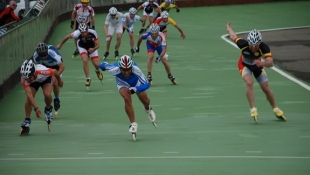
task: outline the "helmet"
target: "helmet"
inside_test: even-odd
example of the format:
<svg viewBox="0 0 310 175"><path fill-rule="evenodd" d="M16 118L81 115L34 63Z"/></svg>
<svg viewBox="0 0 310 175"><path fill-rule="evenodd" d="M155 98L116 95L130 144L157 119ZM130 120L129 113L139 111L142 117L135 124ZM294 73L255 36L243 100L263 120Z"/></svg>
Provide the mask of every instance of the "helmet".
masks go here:
<svg viewBox="0 0 310 175"><path fill-rule="evenodd" d="M39 43L36 48L36 52L37 52L39 56L47 56L48 54L48 48L46 44L44 43Z"/></svg>
<svg viewBox="0 0 310 175"><path fill-rule="evenodd" d="M255 45L259 44L262 40L262 36L260 32L257 30L256 29L252 30L249 34L248 33L247 40L250 45Z"/></svg>
<svg viewBox="0 0 310 175"><path fill-rule="evenodd" d="M115 7L111 7L109 10L109 13L112 15L116 15L117 13L117 9Z"/></svg>
<svg viewBox="0 0 310 175"><path fill-rule="evenodd" d="M25 79L27 79L34 75L35 71L36 71L35 66L32 60L25 60L22 65L20 71L21 76Z"/></svg>
<svg viewBox="0 0 310 175"><path fill-rule="evenodd" d="M133 64L133 62L130 56L126 55L125 55L121 57L119 61L119 67L122 68L126 69L131 68L132 68Z"/></svg>
<svg viewBox="0 0 310 175"><path fill-rule="evenodd" d="M129 13L132 14L136 14L137 12L136 8L132 7L129 9Z"/></svg>
<svg viewBox="0 0 310 175"><path fill-rule="evenodd" d="M88 30L88 25L85 23L80 23L79 26L79 28L78 28L80 32L84 32Z"/></svg>
<svg viewBox="0 0 310 175"><path fill-rule="evenodd" d="M171 0L166 0L164 1L168 4L172 3Z"/></svg>
<svg viewBox="0 0 310 175"><path fill-rule="evenodd" d="M82 3L89 3L89 0L81 0Z"/></svg>
<svg viewBox="0 0 310 175"><path fill-rule="evenodd" d="M152 23L154 24L151 24L150 28L150 32L153 33L159 33L160 29L160 26L158 24Z"/></svg>
<svg viewBox="0 0 310 175"><path fill-rule="evenodd" d="M169 17L169 13L167 11L163 11L161 14L161 17L164 18L168 18Z"/></svg>

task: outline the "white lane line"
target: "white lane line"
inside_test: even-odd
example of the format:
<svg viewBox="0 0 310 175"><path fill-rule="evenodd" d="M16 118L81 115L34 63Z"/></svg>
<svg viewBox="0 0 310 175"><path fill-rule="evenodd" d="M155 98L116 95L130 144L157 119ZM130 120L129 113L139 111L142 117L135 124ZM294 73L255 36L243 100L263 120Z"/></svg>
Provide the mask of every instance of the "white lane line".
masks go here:
<svg viewBox="0 0 310 175"><path fill-rule="evenodd" d="M0 158L0 161L42 161L47 160L45 161L56 160L94 160L107 159L105 160L114 159L310 159L310 156L155 156L137 157L133 157L129 156L127 157L72 157L52 158L47 158L49 157L43 158Z"/></svg>
<svg viewBox="0 0 310 175"><path fill-rule="evenodd" d="M84 125L68 125L66 126L71 126L75 127L86 126Z"/></svg>
<svg viewBox="0 0 310 175"><path fill-rule="evenodd" d="M246 153L262 153L262 151L246 151Z"/></svg>
<svg viewBox="0 0 310 175"><path fill-rule="evenodd" d="M179 152L163 152L166 154L177 154L181 152Z"/></svg>
<svg viewBox="0 0 310 175"><path fill-rule="evenodd" d="M26 154L7 154L10 156L24 156Z"/></svg>
<svg viewBox="0 0 310 175"><path fill-rule="evenodd" d="M310 138L310 136L298 136L301 138Z"/></svg>
<svg viewBox="0 0 310 175"><path fill-rule="evenodd" d="M89 155L102 155L104 153L86 153Z"/></svg>
<svg viewBox="0 0 310 175"><path fill-rule="evenodd" d="M283 71L275 67L271 67L271 69L272 69L281 75L292 81L296 83L307 90L310 91L310 86L302 82L294 77L289 75ZM297 27L281 28L270 29L262 30L259 31L270 31L283 30L294 29L305 28L310 27L310 26L299 26L301 27ZM221 38L225 41L238 49L239 49L237 45L229 39L227 38L228 34L224 34L226 35L222 35ZM241 32L235 33L238 34L248 33L250 31L245 31Z"/></svg>
<svg viewBox="0 0 310 175"><path fill-rule="evenodd" d="M210 98L215 96L191 96L189 97L179 97L182 99L195 99L206 98Z"/></svg>

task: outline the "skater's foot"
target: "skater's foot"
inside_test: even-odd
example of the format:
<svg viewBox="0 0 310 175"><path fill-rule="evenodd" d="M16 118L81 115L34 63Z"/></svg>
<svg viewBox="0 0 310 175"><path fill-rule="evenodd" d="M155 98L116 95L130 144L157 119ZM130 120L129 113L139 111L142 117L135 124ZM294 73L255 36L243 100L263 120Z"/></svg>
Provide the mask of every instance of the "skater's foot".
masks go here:
<svg viewBox="0 0 310 175"><path fill-rule="evenodd" d="M73 58L79 55L79 53L78 49L76 49L73 54L72 57Z"/></svg>
<svg viewBox="0 0 310 175"><path fill-rule="evenodd" d="M60 108L60 102L59 98L54 98L54 104L55 114L55 118L59 117L58 116L58 111Z"/></svg>
<svg viewBox="0 0 310 175"><path fill-rule="evenodd" d="M87 78L85 84L85 85L87 88L87 90L89 90L91 83L91 79L89 78Z"/></svg>
<svg viewBox="0 0 310 175"><path fill-rule="evenodd" d="M30 127L31 119L30 118L26 118L22 124L21 125L20 136L27 135L28 135L30 131Z"/></svg>
<svg viewBox="0 0 310 175"><path fill-rule="evenodd" d="M115 50L115 58L117 61L119 57L119 53L118 50Z"/></svg>
<svg viewBox="0 0 310 175"><path fill-rule="evenodd" d="M148 74L147 78L150 85L152 85L152 75L150 74Z"/></svg>
<svg viewBox="0 0 310 175"><path fill-rule="evenodd" d="M134 49L131 49L131 53L133 57L135 56L135 52Z"/></svg>
<svg viewBox="0 0 310 175"><path fill-rule="evenodd" d="M253 116L253 118L256 124L257 122L258 124L258 115L257 108L253 107L254 108L250 109L250 114L252 118Z"/></svg>
<svg viewBox="0 0 310 175"><path fill-rule="evenodd" d="M45 111L43 112L45 112L45 116L48 126L48 130L50 131L51 130L50 126L51 127L50 125L53 119L52 113L53 107L54 106L50 106L50 108L49 109L45 107Z"/></svg>
<svg viewBox="0 0 310 175"><path fill-rule="evenodd" d="M103 60L104 60L108 57L109 53L110 52L105 52L104 57L103 55Z"/></svg>
<svg viewBox="0 0 310 175"><path fill-rule="evenodd" d="M286 121L286 119L284 115L284 112L277 107L273 109L273 111L277 118L283 121Z"/></svg>
<svg viewBox="0 0 310 175"><path fill-rule="evenodd" d="M177 85L177 83L174 76L170 75L168 77L174 85Z"/></svg>
<svg viewBox="0 0 310 175"><path fill-rule="evenodd" d="M131 123L131 125L129 127L129 132L132 133L133 139L135 142L136 140L136 132L137 134L138 124L135 122Z"/></svg>

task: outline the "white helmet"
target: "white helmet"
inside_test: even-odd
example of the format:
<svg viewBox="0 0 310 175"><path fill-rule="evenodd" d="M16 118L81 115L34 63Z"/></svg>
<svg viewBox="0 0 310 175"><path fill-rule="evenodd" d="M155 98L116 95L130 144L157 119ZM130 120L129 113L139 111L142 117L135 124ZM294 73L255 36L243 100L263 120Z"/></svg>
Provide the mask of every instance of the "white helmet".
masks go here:
<svg viewBox="0 0 310 175"><path fill-rule="evenodd" d="M153 33L159 33L160 29L160 26L158 24L152 23L154 24L151 24L150 28L150 32Z"/></svg>
<svg viewBox="0 0 310 175"><path fill-rule="evenodd" d="M127 69L132 68L133 64L133 62L130 56L126 55L125 55L121 57L118 64L119 64L119 67L122 68Z"/></svg>
<svg viewBox="0 0 310 175"><path fill-rule="evenodd" d="M112 15L116 15L117 13L117 9L115 7L111 7L109 10L109 13Z"/></svg>
<svg viewBox="0 0 310 175"><path fill-rule="evenodd" d="M46 44L44 43L39 43L36 48L36 52L37 52L39 56L47 56L48 54L48 48Z"/></svg>
<svg viewBox="0 0 310 175"><path fill-rule="evenodd" d="M25 60L22 65L20 71L21 76L25 79L27 79L31 77L32 76L34 76L35 72L36 71L35 66L32 60Z"/></svg>
<svg viewBox="0 0 310 175"><path fill-rule="evenodd" d="M262 36L260 32L257 30L256 29L252 30L249 34L248 33L247 40L250 45L255 45L259 44L262 40Z"/></svg>
<svg viewBox="0 0 310 175"><path fill-rule="evenodd" d="M83 32L88 31L88 25L85 23L80 23L79 26L79 28L78 28L80 32Z"/></svg>
<svg viewBox="0 0 310 175"><path fill-rule="evenodd" d="M172 3L171 0L166 0L164 1L168 4Z"/></svg>
<svg viewBox="0 0 310 175"><path fill-rule="evenodd" d="M161 17L164 18L168 18L169 17L169 13L167 11L163 11L161 14Z"/></svg>
<svg viewBox="0 0 310 175"><path fill-rule="evenodd" d="M129 9L129 13L132 14L136 14L137 12L136 8L132 7Z"/></svg>

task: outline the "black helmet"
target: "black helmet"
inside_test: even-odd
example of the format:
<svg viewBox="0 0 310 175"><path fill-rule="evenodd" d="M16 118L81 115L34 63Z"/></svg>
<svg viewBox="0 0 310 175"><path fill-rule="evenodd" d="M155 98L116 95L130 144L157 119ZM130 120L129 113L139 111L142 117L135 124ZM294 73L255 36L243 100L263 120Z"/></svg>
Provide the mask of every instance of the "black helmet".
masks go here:
<svg viewBox="0 0 310 175"><path fill-rule="evenodd" d="M44 43L39 43L36 48L36 52L37 52L39 56L47 56L48 54L48 48L46 44Z"/></svg>

